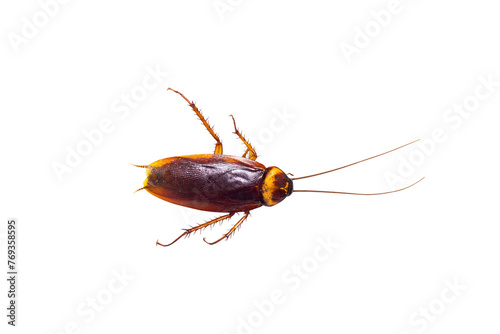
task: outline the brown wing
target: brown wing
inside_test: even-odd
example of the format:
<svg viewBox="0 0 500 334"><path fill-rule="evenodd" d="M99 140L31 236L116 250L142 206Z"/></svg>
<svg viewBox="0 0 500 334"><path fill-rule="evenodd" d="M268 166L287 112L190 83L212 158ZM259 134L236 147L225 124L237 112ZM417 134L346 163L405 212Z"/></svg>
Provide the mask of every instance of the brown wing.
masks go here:
<svg viewBox="0 0 500 334"><path fill-rule="evenodd" d="M259 183L265 170L265 166L253 160L235 156L208 154L175 157L158 160L147 167L147 177L144 183L145 189L155 196L171 203L200 210L218 212L238 212L252 210L262 205L259 195Z"/></svg>

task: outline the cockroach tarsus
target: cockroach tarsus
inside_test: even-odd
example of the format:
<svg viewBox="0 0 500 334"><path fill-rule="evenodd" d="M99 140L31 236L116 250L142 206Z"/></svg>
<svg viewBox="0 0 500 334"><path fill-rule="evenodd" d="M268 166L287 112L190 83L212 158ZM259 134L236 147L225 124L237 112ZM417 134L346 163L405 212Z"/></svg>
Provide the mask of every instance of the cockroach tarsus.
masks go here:
<svg viewBox="0 0 500 334"><path fill-rule="evenodd" d="M187 229L179 236L169 244L155 243L161 246L170 246L181 238L233 217L235 213L243 213L242 217L232 226L230 230L217 240L210 242L203 238L206 243L212 245L217 243L224 239L229 239L250 215L250 211L263 206L273 206L279 203L294 192L310 192L358 195L379 195L392 193L404 190L420 182L423 178L406 187L391 191L375 193L358 193L316 190L294 190L292 181L321 175L335 171L387 154L416 142L417 140L380 154L347 165L323 172L300 177L290 177L276 166L267 167L256 161L257 154L254 148L238 129L234 116L230 115L233 122L234 132L247 148L241 157L223 154L223 146L220 139L196 105L178 91L168 88L182 97L192 109L210 134L216 142L214 154L203 154L180 156L162 159L147 165L133 165L141 168L145 168L147 176L143 187L135 191L144 189L154 196L174 204L205 211L226 213L221 216Z"/></svg>

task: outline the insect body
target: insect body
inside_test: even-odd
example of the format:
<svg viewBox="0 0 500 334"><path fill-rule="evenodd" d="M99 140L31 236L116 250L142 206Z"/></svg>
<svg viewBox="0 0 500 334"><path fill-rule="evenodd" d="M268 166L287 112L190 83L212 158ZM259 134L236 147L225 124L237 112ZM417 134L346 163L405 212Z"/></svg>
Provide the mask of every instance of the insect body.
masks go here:
<svg viewBox="0 0 500 334"><path fill-rule="evenodd" d="M223 148L220 139L195 105L179 92L169 88L184 98L189 104L216 142L215 154L205 154L181 156L162 159L147 165L134 166L145 168L147 176L142 189L163 200L179 205L200 210L227 213L224 215L194 227L185 230L179 237L169 244L162 244L157 241L157 245L168 246L174 243L182 237L232 217L237 212L245 213L229 231L216 241L207 243L214 244L231 236L235 231L247 218L251 210L264 206L272 206L278 204L293 192L293 180L315 176L341 169L376 157L390 152L402 147L338 168L317 174L296 178L290 178L278 167L267 167L256 161L257 155L254 149L238 130L233 116L231 115L236 135L240 138L245 145L246 149L242 157L223 155ZM390 193L408 188L408 187L396 190L382 193L367 194L309 190L296 190L296 192L320 192L362 195L376 195Z"/></svg>
<svg viewBox="0 0 500 334"><path fill-rule="evenodd" d="M204 155L193 155L176 157L159 160L150 165L147 170L147 178L145 182L145 189L152 194L166 201L195 209L216 212L243 212L252 210L263 205L270 206L278 203L292 193L292 181L277 167L267 167L253 160L235 156L212 154Z"/></svg>

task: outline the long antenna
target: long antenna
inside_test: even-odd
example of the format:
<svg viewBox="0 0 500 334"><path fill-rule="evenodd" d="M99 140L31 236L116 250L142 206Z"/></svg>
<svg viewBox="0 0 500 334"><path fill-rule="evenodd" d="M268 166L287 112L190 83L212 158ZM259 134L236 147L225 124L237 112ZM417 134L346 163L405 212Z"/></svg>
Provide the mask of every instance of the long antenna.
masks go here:
<svg viewBox="0 0 500 334"><path fill-rule="evenodd" d="M317 176L335 171L354 165L374 158L381 156L399 149L419 141L419 139L416 140L386 152L358 161L344 166L327 171L319 173L301 177L291 178L291 180L297 180L312 177Z"/></svg>
<svg viewBox="0 0 500 334"><path fill-rule="evenodd" d="M401 191L411 187L423 180L426 177L422 178L416 182L406 187L399 189L391 191L378 193L360 193L342 192L332 191L312 190L293 190L293 193L298 192L309 192L328 193L342 194L355 195L379 195L388 194Z"/></svg>

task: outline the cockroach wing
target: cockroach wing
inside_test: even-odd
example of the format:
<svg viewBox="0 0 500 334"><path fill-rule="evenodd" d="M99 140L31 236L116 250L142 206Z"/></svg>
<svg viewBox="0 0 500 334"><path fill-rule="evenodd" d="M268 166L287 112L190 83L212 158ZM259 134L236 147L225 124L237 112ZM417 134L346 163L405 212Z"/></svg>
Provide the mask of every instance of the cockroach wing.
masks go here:
<svg viewBox="0 0 500 334"><path fill-rule="evenodd" d="M259 184L264 173L265 166L253 160L245 158L225 155L207 154L174 157L159 160L147 166L147 177L144 183L145 189L155 196L171 203L200 210L216 212L237 212L248 211L262 206L259 194Z"/></svg>

